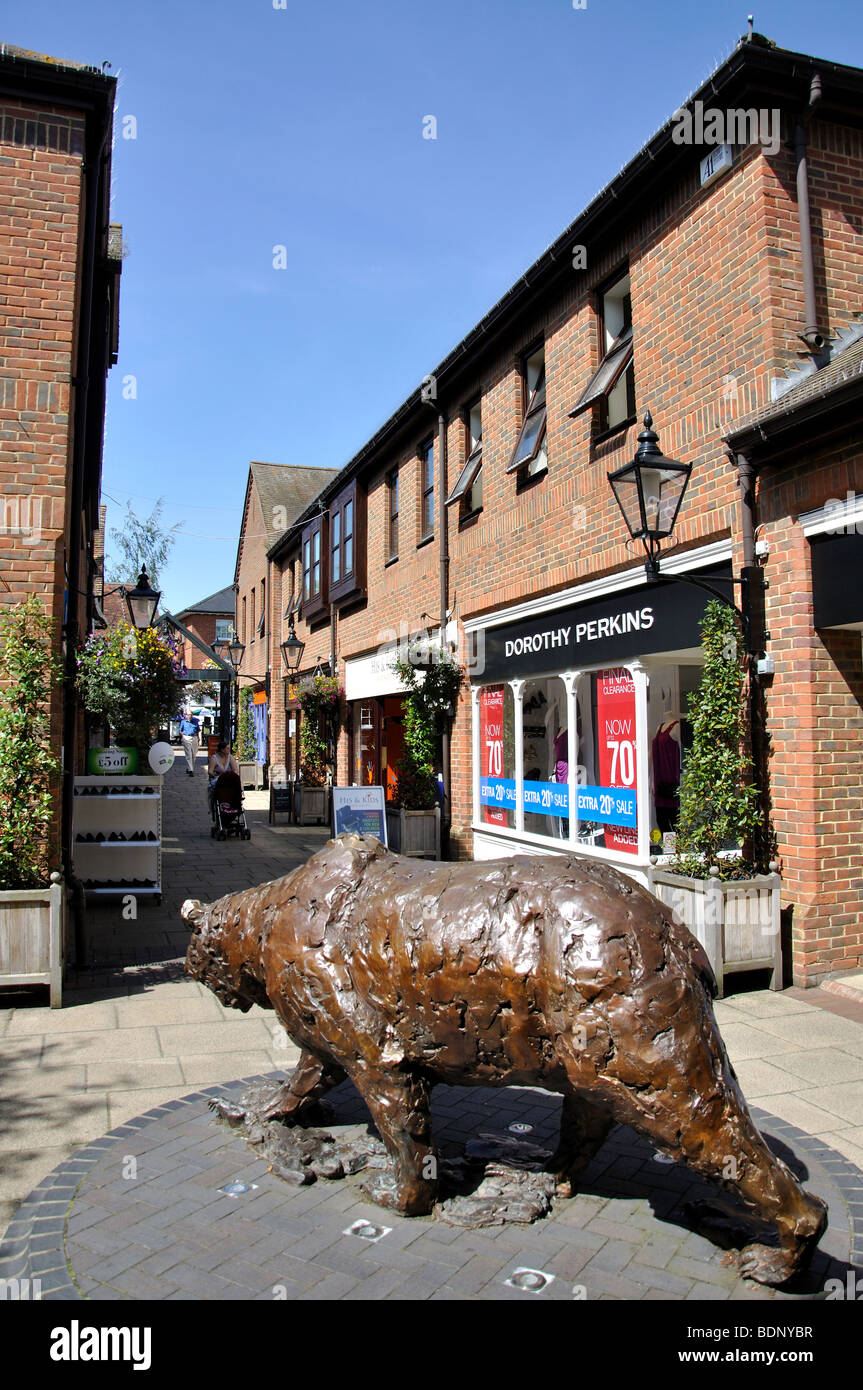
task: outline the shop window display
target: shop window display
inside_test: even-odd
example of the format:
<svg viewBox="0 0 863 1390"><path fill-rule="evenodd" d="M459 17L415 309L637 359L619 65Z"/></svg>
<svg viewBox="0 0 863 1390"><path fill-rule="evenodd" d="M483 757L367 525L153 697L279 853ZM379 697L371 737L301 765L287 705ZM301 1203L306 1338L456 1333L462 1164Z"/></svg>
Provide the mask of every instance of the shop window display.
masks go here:
<svg viewBox="0 0 863 1390"><path fill-rule="evenodd" d="M515 823L516 792L514 731L515 727L514 700L512 689L508 684L484 687L480 692L479 703L480 737L480 797L482 822L488 825L512 828Z"/></svg>
<svg viewBox="0 0 863 1390"><path fill-rule="evenodd" d="M569 835L569 741L566 688L559 676L526 681L522 694L524 830L528 832L565 840Z"/></svg>

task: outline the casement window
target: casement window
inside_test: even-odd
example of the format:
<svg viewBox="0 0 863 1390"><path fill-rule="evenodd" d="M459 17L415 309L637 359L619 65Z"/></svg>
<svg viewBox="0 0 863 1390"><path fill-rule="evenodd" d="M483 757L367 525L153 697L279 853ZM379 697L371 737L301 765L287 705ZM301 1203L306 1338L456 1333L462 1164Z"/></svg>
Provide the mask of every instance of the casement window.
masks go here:
<svg viewBox="0 0 863 1390"><path fill-rule="evenodd" d="M546 432L546 388L545 351L543 346L523 358L521 370L525 403L525 414L513 454L507 468L507 473L518 473L523 480L539 475L547 469Z"/></svg>
<svg viewBox="0 0 863 1390"><path fill-rule="evenodd" d="M574 408L569 412L570 418L575 418L590 407L597 407L596 426L599 435L631 423L636 415L632 317L630 287L630 275L626 273L598 295L600 342L603 355L598 368L588 383Z"/></svg>
<svg viewBox="0 0 863 1390"><path fill-rule="evenodd" d="M233 625L230 619L216 619L215 624L215 641L230 641L233 633Z"/></svg>
<svg viewBox="0 0 863 1390"><path fill-rule="evenodd" d="M420 457L420 543L431 538L434 532L434 440L421 447Z"/></svg>
<svg viewBox="0 0 863 1390"><path fill-rule="evenodd" d="M365 591L366 577L366 544L365 540L366 502L365 492L354 479L332 502L329 515L329 551L330 555L329 598L332 603L356 597Z"/></svg>
<svg viewBox="0 0 863 1390"><path fill-rule="evenodd" d="M388 534L387 561L392 561L398 559L399 547L399 474L398 469L394 469L387 476Z"/></svg>
<svg viewBox="0 0 863 1390"><path fill-rule="evenodd" d="M251 631L251 641L254 642L256 633L256 609L255 588L253 587L250 594L250 609Z"/></svg>
<svg viewBox="0 0 863 1390"><path fill-rule="evenodd" d="M465 410L464 416L465 434L465 461L455 485L447 499L447 507L460 501L462 517L471 516L482 508L482 424L481 401L477 401Z"/></svg>
<svg viewBox="0 0 863 1390"><path fill-rule="evenodd" d="M301 537L301 549L303 573L302 594L303 619L313 618L325 609L327 602L327 578L326 571L328 528L328 513L322 513L304 528Z"/></svg>
<svg viewBox="0 0 863 1390"><path fill-rule="evenodd" d="M261 598L261 611L257 629L258 635L262 637L265 635L266 617L266 581L262 579L260 588Z"/></svg>
<svg viewBox="0 0 863 1390"><path fill-rule="evenodd" d="M241 639L244 645L247 643L247 600L245 596L242 599L242 618Z"/></svg>

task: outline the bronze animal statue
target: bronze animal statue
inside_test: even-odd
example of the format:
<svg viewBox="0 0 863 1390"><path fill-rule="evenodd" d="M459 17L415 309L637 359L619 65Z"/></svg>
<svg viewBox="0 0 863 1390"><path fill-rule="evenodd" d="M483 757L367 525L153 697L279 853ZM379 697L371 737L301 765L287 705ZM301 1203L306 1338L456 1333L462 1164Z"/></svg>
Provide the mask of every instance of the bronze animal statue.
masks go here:
<svg viewBox="0 0 863 1390"><path fill-rule="evenodd" d="M710 1007L717 989L709 963L698 941L646 890L606 864L584 858L543 857L460 863L425 862L395 856L375 838L349 835L333 841L287 876L207 904L187 900L181 913L194 927L185 967L226 1005L272 1007L302 1053L296 1071L273 1095L265 1117L297 1122L327 1090L348 1075L362 1095L395 1165L395 1186L381 1184L374 1198L408 1215L429 1213L437 1196L429 1104L433 1085L537 1086L563 1095L560 1142L551 1164L561 1196L569 1196L615 1120L631 1126L661 1151L734 1193L769 1232L742 1250L740 1272L763 1283L779 1284L805 1264L827 1223L824 1202L802 1189L786 1165L772 1154L750 1118Z"/></svg>

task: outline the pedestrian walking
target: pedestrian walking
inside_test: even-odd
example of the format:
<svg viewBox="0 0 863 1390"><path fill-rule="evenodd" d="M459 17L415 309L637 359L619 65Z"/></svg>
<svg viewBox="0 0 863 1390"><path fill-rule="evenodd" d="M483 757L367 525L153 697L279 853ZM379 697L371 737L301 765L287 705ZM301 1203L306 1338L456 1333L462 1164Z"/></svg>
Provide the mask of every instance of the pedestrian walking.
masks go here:
<svg viewBox="0 0 863 1390"><path fill-rule="evenodd" d="M187 762L187 775L194 775L199 745L199 724L197 718L188 711L185 711L180 726L180 731L182 743Z"/></svg>

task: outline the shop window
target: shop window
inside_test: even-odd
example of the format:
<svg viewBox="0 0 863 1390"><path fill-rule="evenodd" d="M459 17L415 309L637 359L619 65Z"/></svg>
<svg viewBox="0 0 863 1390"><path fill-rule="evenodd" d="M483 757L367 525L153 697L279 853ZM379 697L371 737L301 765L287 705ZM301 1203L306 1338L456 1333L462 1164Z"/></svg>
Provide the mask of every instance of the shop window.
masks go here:
<svg viewBox="0 0 863 1390"><path fill-rule="evenodd" d="M526 480L547 470L546 433L546 386L545 351L543 347L528 355L522 362L522 377L525 402L525 414L513 454L507 468L507 473L518 473L521 480Z"/></svg>
<svg viewBox="0 0 863 1390"><path fill-rule="evenodd" d="M464 417L465 435L465 462L460 472L455 485L447 499L447 507L456 503L461 503L461 517L465 518L472 515L482 508L482 424L481 401L466 409Z"/></svg>
<svg viewBox="0 0 863 1390"><path fill-rule="evenodd" d="M365 592L366 576L365 570L366 556L365 530L366 512L366 494L355 480L337 496L330 508L330 553L329 600L333 602L357 598Z"/></svg>
<svg viewBox="0 0 863 1390"><path fill-rule="evenodd" d="M567 697L564 682L557 676L526 681L522 694L523 775L524 831L566 840L569 835L569 743Z"/></svg>
<svg viewBox="0 0 863 1390"><path fill-rule="evenodd" d="M315 618L324 612L327 604L327 577L326 572L328 529L328 513L323 513L305 527L301 537L301 548L303 572L302 599L303 618L307 620Z"/></svg>
<svg viewBox="0 0 863 1390"><path fill-rule="evenodd" d="M398 559L399 547L399 474L398 469L394 469L387 476L388 530L388 542L387 561L392 561Z"/></svg>
<svg viewBox="0 0 863 1390"><path fill-rule="evenodd" d="M578 732L578 793L579 813L578 840L580 844L631 854L638 853L636 727L636 686L631 672L626 667L614 667L582 675L577 682L576 695Z"/></svg>
<svg viewBox="0 0 863 1390"><path fill-rule="evenodd" d="M480 744L480 787L481 819L484 824L512 828L515 823L515 738L514 700L511 688L508 684L483 687L479 696Z"/></svg>
<svg viewBox="0 0 863 1390"><path fill-rule="evenodd" d="M627 273L598 296L598 308L602 355L599 367L591 378L574 408L569 412L570 418L575 418L590 407L597 407L596 427L600 434L619 428L630 423L636 415L632 317L629 274Z"/></svg>
<svg viewBox="0 0 863 1390"><path fill-rule="evenodd" d="M420 488L421 492L420 519L421 528L420 535L420 543L431 538L434 532L434 443L432 441L422 447L420 454Z"/></svg>

